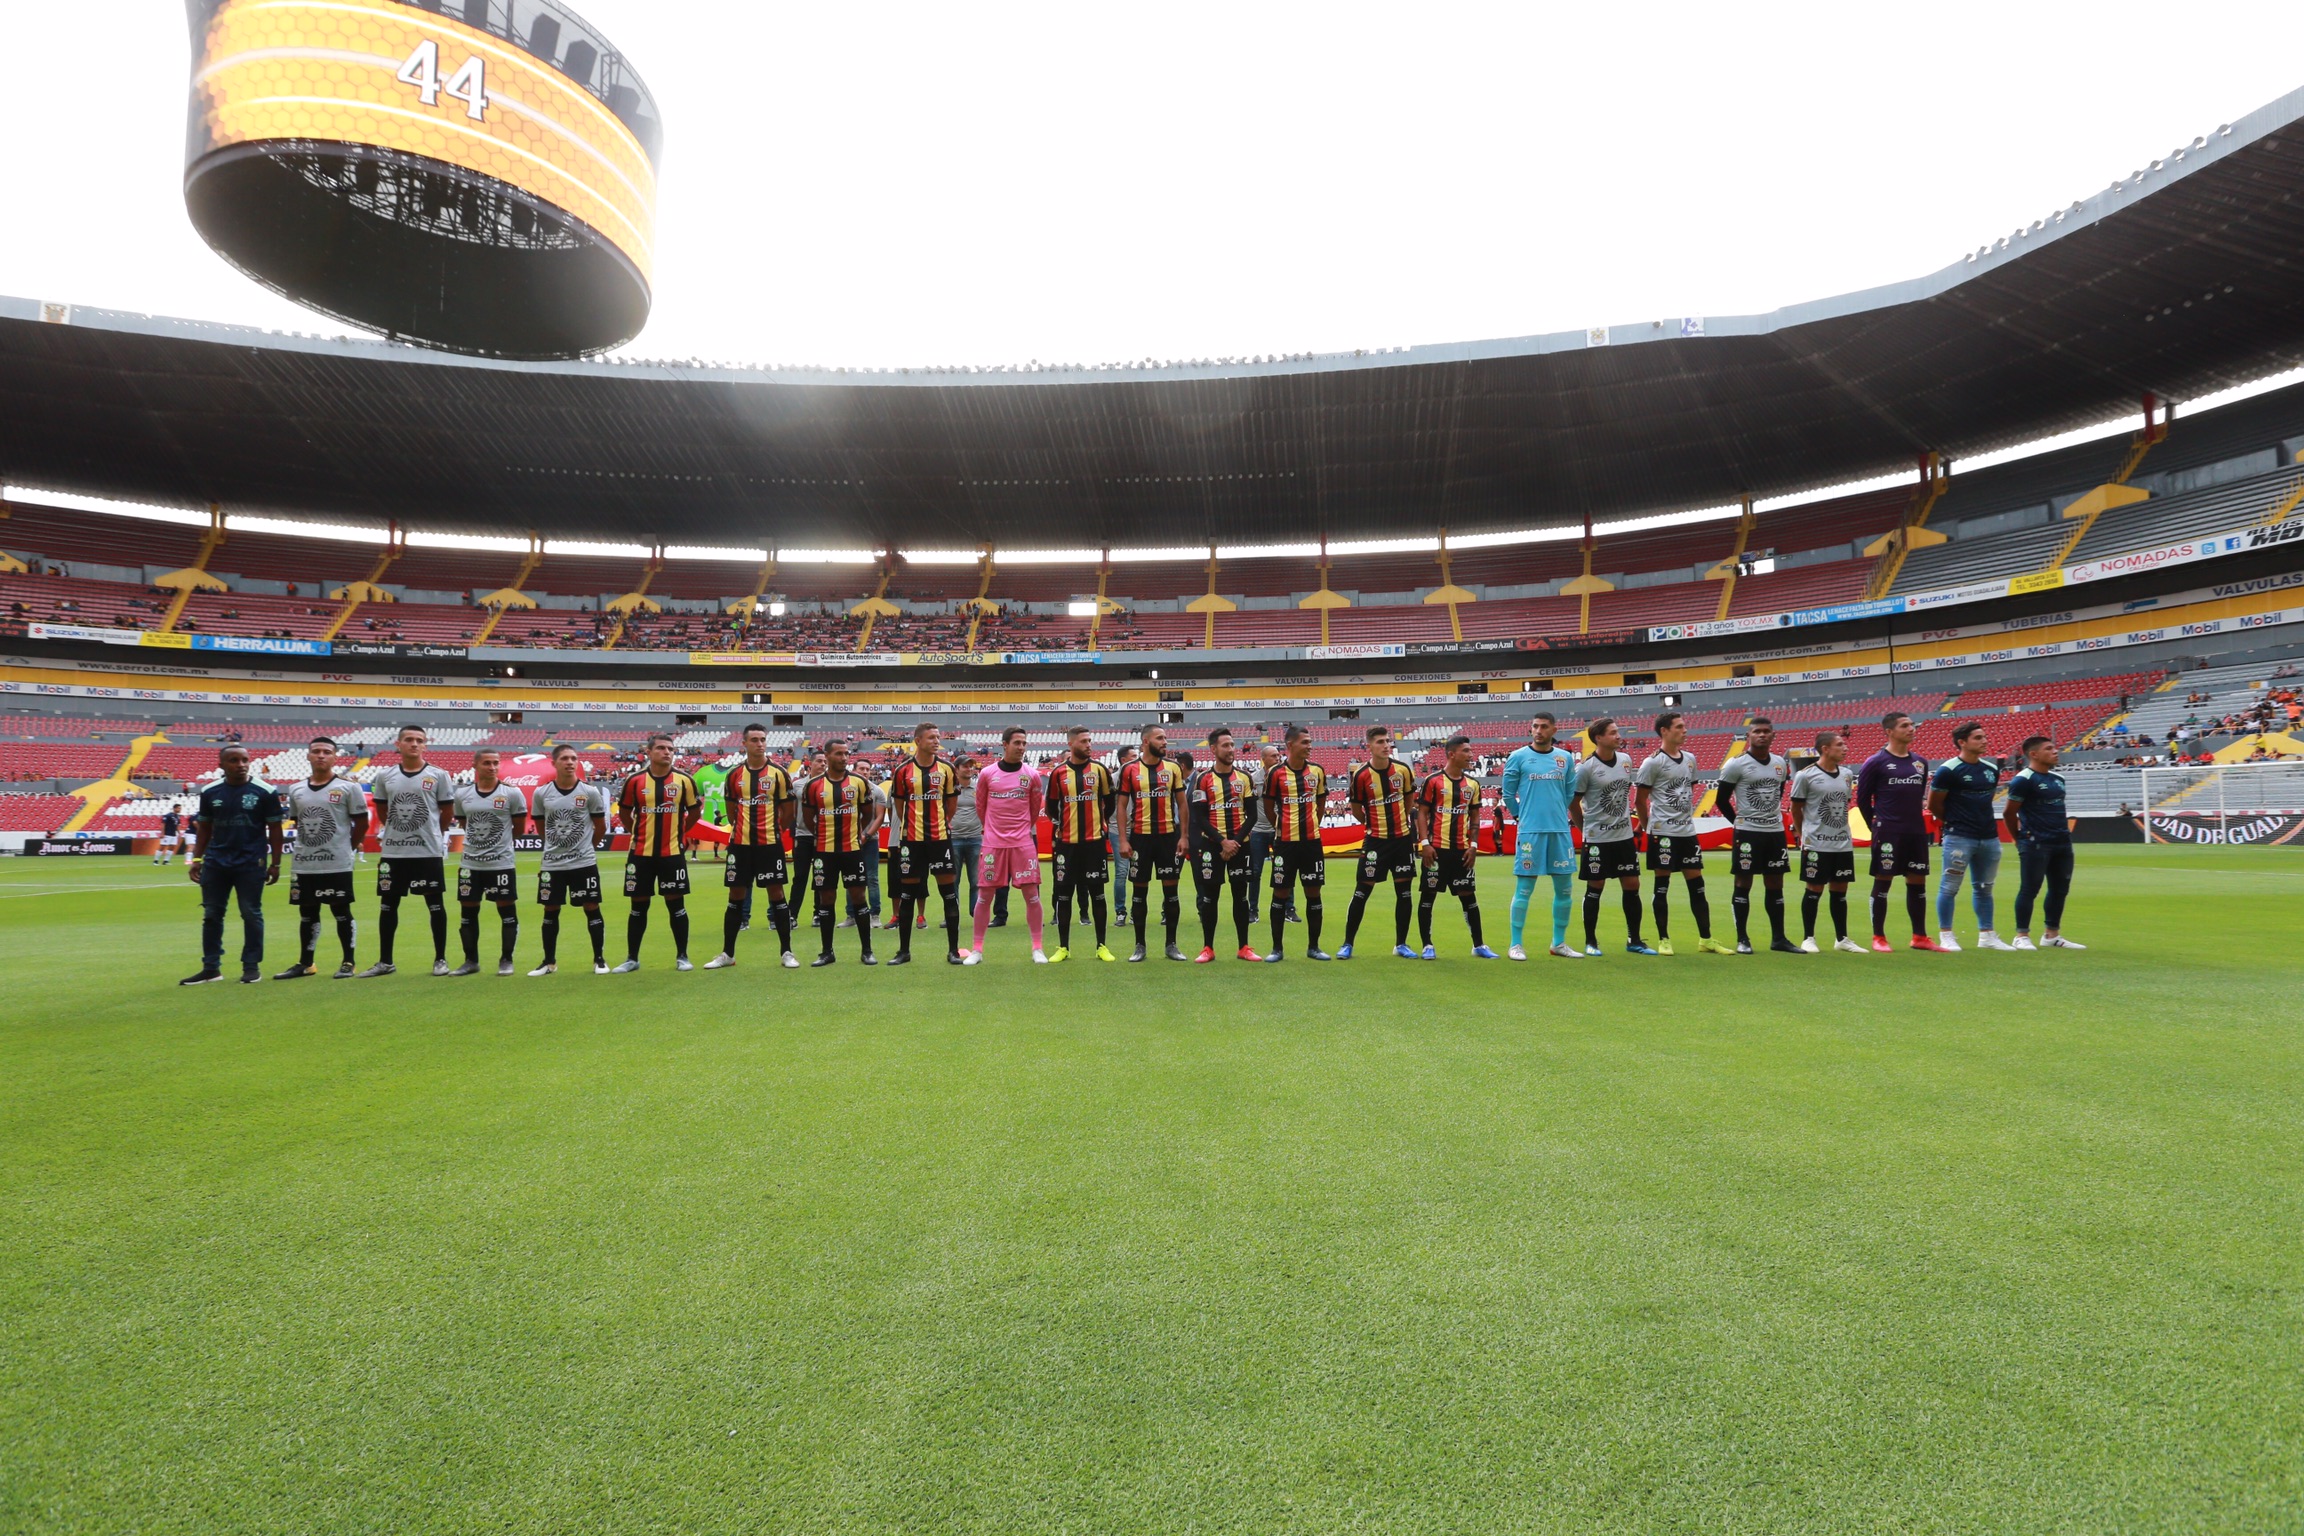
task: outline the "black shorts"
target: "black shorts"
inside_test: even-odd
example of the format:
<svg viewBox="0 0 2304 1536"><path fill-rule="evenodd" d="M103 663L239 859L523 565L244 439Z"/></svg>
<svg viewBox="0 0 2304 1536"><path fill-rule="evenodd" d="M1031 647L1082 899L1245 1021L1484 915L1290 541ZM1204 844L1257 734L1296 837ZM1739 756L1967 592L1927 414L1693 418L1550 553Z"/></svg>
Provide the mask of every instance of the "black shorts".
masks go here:
<svg viewBox="0 0 2304 1536"><path fill-rule="evenodd" d="M1701 873L1703 869L1703 853L1699 839L1694 836L1662 835L1652 833L1647 837L1646 866L1652 872L1666 873L1675 872Z"/></svg>
<svg viewBox="0 0 2304 1536"><path fill-rule="evenodd" d="M1230 859L1223 858L1220 839L1204 844L1194 851L1193 864L1196 883L1203 888L1213 887L1220 888L1234 876L1245 878L1251 873L1252 859L1246 840L1238 839L1236 850Z"/></svg>
<svg viewBox="0 0 2304 1536"><path fill-rule="evenodd" d="M1309 889L1324 884L1327 863L1324 843L1314 839L1274 841L1271 849L1272 873L1272 888L1276 891L1285 889L1291 876L1298 878Z"/></svg>
<svg viewBox="0 0 2304 1536"><path fill-rule="evenodd" d="M752 845L731 845L724 871L724 885L731 890L784 884L788 873L785 853L780 843Z"/></svg>
<svg viewBox="0 0 2304 1536"><path fill-rule="evenodd" d="M624 877L624 895L637 901L660 894L666 897L684 897L689 893L690 883L688 864L684 856L632 856L627 859Z"/></svg>
<svg viewBox="0 0 2304 1536"><path fill-rule="evenodd" d="M1855 877L1855 857L1852 850L1826 851L1803 849L1801 863L1803 884L1813 885L1850 882Z"/></svg>
<svg viewBox="0 0 2304 1536"><path fill-rule="evenodd" d="M1733 869L1738 874L1783 874L1789 872L1790 864L1786 835L1781 832L1746 831L1739 829L1734 831L1732 849Z"/></svg>
<svg viewBox="0 0 2304 1536"><path fill-rule="evenodd" d="M300 874L291 870L288 899L290 905L344 903L354 899L353 877L349 871L326 873Z"/></svg>
<svg viewBox="0 0 2304 1536"><path fill-rule="evenodd" d="M459 867L458 894L460 903L515 903L518 899L517 885L518 875L517 869L478 869Z"/></svg>
<svg viewBox="0 0 2304 1536"><path fill-rule="evenodd" d="M1900 876L1927 876L1930 872L1930 844L1924 834L1914 834L1881 840L1879 829L1875 828L1870 861L1870 874L1874 879L1894 878Z"/></svg>
<svg viewBox="0 0 2304 1536"><path fill-rule="evenodd" d="M377 890L380 899L395 899L405 896L446 892L444 860L437 858L385 858L378 861Z"/></svg>
<svg viewBox="0 0 2304 1536"><path fill-rule="evenodd" d="M1444 892L1463 898L1474 894L1476 878L1474 861L1462 849L1437 849L1431 862L1424 864L1422 871L1422 888L1425 893L1436 896Z"/></svg>
<svg viewBox="0 0 2304 1536"><path fill-rule="evenodd" d="M821 897L827 895L835 885L854 890L865 888L870 884L865 865L865 854L862 849L848 852L827 852L816 856L811 873L811 887Z"/></svg>
<svg viewBox="0 0 2304 1536"><path fill-rule="evenodd" d="M1056 841L1051 845L1051 881L1057 888L1078 889L1100 892L1106 887L1109 877L1109 848L1104 840L1077 842Z"/></svg>
<svg viewBox="0 0 2304 1536"><path fill-rule="evenodd" d="M539 873L536 903L547 908L556 908L566 905L597 906L602 898L602 886L597 863L576 869L558 871L546 870Z"/></svg>
<svg viewBox="0 0 2304 1536"><path fill-rule="evenodd" d="M1637 842L1630 838L1607 842L1584 842L1580 855L1581 878L1588 882L1622 878L1636 878L1640 872L1640 858Z"/></svg>
<svg viewBox="0 0 2304 1536"><path fill-rule="evenodd" d="M1393 838L1365 838L1358 865L1357 881L1359 885L1372 887L1384 879L1415 875L1418 866L1415 839L1404 836Z"/></svg>
<svg viewBox="0 0 2304 1536"><path fill-rule="evenodd" d="M1178 878L1182 864L1181 836L1177 831L1130 833L1133 863L1132 882L1142 886L1154 878L1167 882Z"/></svg>
<svg viewBox="0 0 2304 1536"><path fill-rule="evenodd" d="M893 850L894 879L898 889L924 895L929 877L936 877L939 884L948 883L958 873L950 839L900 841Z"/></svg>

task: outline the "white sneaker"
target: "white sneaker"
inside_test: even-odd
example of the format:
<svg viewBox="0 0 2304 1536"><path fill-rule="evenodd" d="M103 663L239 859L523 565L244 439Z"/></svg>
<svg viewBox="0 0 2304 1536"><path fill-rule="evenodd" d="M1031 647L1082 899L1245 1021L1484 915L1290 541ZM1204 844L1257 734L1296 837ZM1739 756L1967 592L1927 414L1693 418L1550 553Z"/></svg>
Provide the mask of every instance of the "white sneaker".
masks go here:
<svg viewBox="0 0 2304 1536"><path fill-rule="evenodd" d="M1956 936L1949 932L1938 935L1936 942L1939 949L1944 952L1962 952L1962 948L1957 941Z"/></svg>
<svg viewBox="0 0 2304 1536"><path fill-rule="evenodd" d="M446 977L452 974L451 969L445 959L436 959L431 968L431 975L435 977Z"/></svg>
<svg viewBox="0 0 2304 1536"><path fill-rule="evenodd" d="M611 974L611 968L603 960L596 960L593 965L593 974L598 975L606 975Z"/></svg>
<svg viewBox="0 0 2304 1536"><path fill-rule="evenodd" d="M557 967L555 963L547 962L530 971L528 974L531 978L548 976L556 973Z"/></svg>
<svg viewBox="0 0 2304 1536"><path fill-rule="evenodd" d="M1822 953L1815 939L1811 936L1804 939L1799 946L1800 952L1811 955L1816 955Z"/></svg>
<svg viewBox="0 0 2304 1536"><path fill-rule="evenodd" d="M1508 958L1515 961L1525 961L1528 957L1525 949L1522 945L1514 944L1507 951Z"/></svg>
<svg viewBox="0 0 2304 1536"><path fill-rule="evenodd" d="M982 956L981 951L975 950L966 950L961 953L961 965L966 966L974 966L980 964Z"/></svg>
<svg viewBox="0 0 2304 1536"><path fill-rule="evenodd" d="M2009 951L2014 947L2000 939L1996 932L1988 930L1979 935L1976 946L1980 950Z"/></svg>
<svg viewBox="0 0 2304 1536"><path fill-rule="evenodd" d="M799 968L801 963L793 952L785 951L781 957L781 965L785 968Z"/></svg>
<svg viewBox="0 0 2304 1536"><path fill-rule="evenodd" d="M1552 957L1561 959L1580 960L1584 958L1582 951L1566 944L1559 944L1551 947L1549 953Z"/></svg>
<svg viewBox="0 0 2304 1536"><path fill-rule="evenodd" d="M2036 951L2036 947L2028 935L2018 934L2009 947L2014 951L2032 952Z"/></svg>
<svg viewBox="0 0 2304 1536"><path fill-rule="evenodd" d="M2038 947L2043 949L2050 948L2059 948L2075 950L2085 950L2089 947L2060 936L2045 937L2041 940Z"/></svg>
<svg viewBox="0 0 2304 1536"><path fill-rule="evenodd" d="M516 966L510 959L500 961L496 974L500 977L510 977L517 974Z"/></svg>
<svg viewBox="0 0 2304 1536"><path fill-rule="evenodd" d="M695 968L691 960L685 956L678 956L675 961L675 970L681 972L691 971Z"/></svg>
<svg viewBox="0 0 2304 1536"><path fill-rule="evenodd" d="M1868 954L1867 949L1852 938L1841 938L1833 945L1836 951L1862 955Z"/></svg>
<svg viewBox="0 0 2304 1536"><path fill-rule="evenodd" d="M705 963L704 968L708 970L726 968L734 965L735 961L731 955L723 952L714 956Z"/></svg>
<svg viewBox="0 0 2304 1536"><path fill-rule="evenodd" d="M607 974L623 974L637 972L640 968L640 964L636 959L628 959L607 969Z"/></svg>
<svg viewBox="0 0 2304 1536"><path fill-rule="evenodd" d="M1042 949L1036 948L1031 951L1033 964L1047 964L1047 957Z"/></svg>

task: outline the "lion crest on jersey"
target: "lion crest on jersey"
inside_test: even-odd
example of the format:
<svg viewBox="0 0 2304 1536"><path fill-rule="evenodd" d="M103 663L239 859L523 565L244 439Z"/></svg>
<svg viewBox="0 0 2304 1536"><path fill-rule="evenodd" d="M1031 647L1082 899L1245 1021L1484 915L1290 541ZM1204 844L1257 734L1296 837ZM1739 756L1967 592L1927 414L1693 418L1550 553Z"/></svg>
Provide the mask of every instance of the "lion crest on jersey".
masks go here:
<svg viewBox="0 0 2304 1536"><path fill-rule="evenodd" d="M500 858L511 852L507 832L508 818L498 815L467 818L467 857L488 860ZM505 809L505 801L500 795L489 802L499 814Z"/></svg>
<svg viewBox="0 0 2304 1536"><path fill-rule="evenodd" d="M403 794L393 798L388 815L388 827L395 840L405 843L421 843L424 839L424 828L430 811L424 797L413 794Z"/></svg>

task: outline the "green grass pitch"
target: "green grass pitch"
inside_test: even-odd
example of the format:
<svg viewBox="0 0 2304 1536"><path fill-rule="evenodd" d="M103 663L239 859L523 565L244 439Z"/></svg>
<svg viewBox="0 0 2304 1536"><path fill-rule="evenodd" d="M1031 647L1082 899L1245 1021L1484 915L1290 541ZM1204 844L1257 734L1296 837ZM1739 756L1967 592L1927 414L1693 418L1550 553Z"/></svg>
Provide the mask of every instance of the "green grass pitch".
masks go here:
<svg viewBox="0 0 2304 1536"><path fill-rule="evenodd" d="M0 861L0 1528L12 1532L2255 1532L2304 1529L2304 862L2296 851L2083 848L2069 927L2087 954L1476 962L1445 915L1442 964L1029 966L1019 913L981 970L860 968L779 971L764 923L732 972L674 975L660 913L639 976L385 980L175 988L196 959L194 899L178 867ZM713 949L722 898L706 868L696 958ZM1500 947L1510 882L1491 862L1483 902ZM269 971L289 960L294 927L275 891Z"/></svg>

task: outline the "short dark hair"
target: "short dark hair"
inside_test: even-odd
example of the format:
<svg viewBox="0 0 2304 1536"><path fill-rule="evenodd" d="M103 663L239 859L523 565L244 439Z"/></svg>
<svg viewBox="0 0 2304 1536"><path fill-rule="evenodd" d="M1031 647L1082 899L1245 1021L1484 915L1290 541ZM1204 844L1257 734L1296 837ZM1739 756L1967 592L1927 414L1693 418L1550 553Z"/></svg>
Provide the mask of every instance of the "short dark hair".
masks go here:
<svg viewBox="0 0 2304 1536"><path fill-rule="evenodd" d="M671 733L659 731L648 734L646 745L651 748L659 742L669 745L675 744L675 738Z"/></svg>
<svg viewBox="0 0 2304 1536"><path fill-rule="evenodd" d="M1756 727L1767 727L1773 731L1773 722L1766 716L1755 715L1748 718L1746 722L1747 730Z"/></svg>
<svg viewBox="0 0 2304 1536"><path fill-rule="evenodd" d="M554 747L552 754L554 761L563 753L574 755L579 751L571 744L561 743Z"/></svg>
<svg viewBox="0 0 2304 1536"><path fill-rule="evenodd" d="M935 728L933 722L927 721L921 721L914 726L912 734L913 738L916 742L925 731Z"/></svg>
<svg viewBox="0 0 2304 1536"><path fill-rule="evenodd" d="M1232 736L1233 732L1229 727L1217 726L1210 730L1205 737L1205 743L1211 747L1220 739Z"/></svg>
<svg viewBox="0 0 2304 1536"><path fill-rule="evenodd" d="M1971 719L1958 722L1952 727L1951 738L1954 743L1964 743L1969 737L1983 729L1981 721Z"/></svg>
<svg viewBox="0 0 2304 1536"><path fill-rule="evenodd" d="M1684 715L1678 711L1668 711L1656 717L1653 728L1656 734L1662 735L1674 722L1684 720Z"/></svg>
<svg viewBox="0 0 2304 1536"><path fill-rule="evenodd" d="M412 732L428 738L428 731L420 724L405 724L398 729L397 735L404 735Z"/></svg>
<svg viewBox="0 0 2304 1536"><path fill-rule="evenodd" d="M1449 737L1444 744L1444 752L1452 754L1459 747L1468 747L1472 744L1470 738L1466 735L1459 733Z"/></svg>
<svg viewBox="0 0 2304 1536"><path fill-rule="evenodd" d="M1367 741L1372 742L1381 737L1388 737L1391 733L1389 727L1381 724L1368 726L1365 736Z"/></svg>
<svg viewBox="0 0 2304 1536"><path fill-rule="evenodd" d="M767 733L767 727L755 722L745 725L740 733L740 737L747 737L757 731L765 737Z"/></svg>
<svg viewBox="0 0 2304 1536"><path fill-rule="evenodd" d="M245 756L250 755L246 746L239 743L230 743L221 747L219 751L219 761L233 753L238 752Z"/></svg>
<svg viewBox="0 0 2304 1536"><path fill-rule="evenodd" d="M2022 745L2021 751L2024 756L2028 757L2036 747L2053 745L2053 739L2047 736L2039 735L2034 735L2026 738Z"/></svg>
<svg viewBox="0 0 2304 1536"><path fill-rule="evenodd" d="M1285 727L1284 734L1284 742L1291 744L1300 739L1308 739L1309 735L1308 728L1299 724L1290 724Z"/></svg>
<svg viewBox="0 0 2304 1536"><path fill-rule="evenodd" d="M1884 731L1893 730L1899 721L1911 719L1908 713L1900 711L1890 711L1882 717L1881 726Z"/></svg>
<svg viewBox="0 0 2304 1536"><path fill-rule="evenodd" d="M1019 725L1013 725L1002 729L999 740L1003 746L1013 740L1027 735L1026 729Z"/></svg>
<svg viewBox="0 0 2304 1536"><path fill-rule="evenodd" d="M1140 742L1154 731L1163 729L1162 723L1156 721L1142 725L1138 733Z"/></svg>
<svg viewBox="0 0 2304 1536"><path fill-rule="evenodd" d="M1610 716L1601 716L1592 720L1587 727L1587 737L1596 738L1609 729L1617 725L1615 718Z"/></svg>
<svg viewBox="0 0 2304 1536"><path fill-rule="evenodd" d="M1815 740L1815 750L1820 754L1824 751L1833 743L1841 739L1840 733L1828 730L1819 733Z"/></svg>
<svg viewBox="0 0 2304 1536"><path fill-rule="evenodd" d="M1532 724L1537 721L1542 721L1557 724L1556 716L1551 711L1537 711L1532 714L1531 719Z"/></svg>
<svg viewBox="0 0 2304 1536"><path fill-rule="evenodd" d="M1066 736L1068 741L1079 736L1092 734L1090 727L1084 724L1075 724L1067 729Z"/></svg>
<svg viewBox="0 0 2304 1536"><path fill-rule="evenodd" d="M338 745L334 738L324 735L313 737L307 745L327 745L333 749Z"/></svg>
<svg viewBox="0 0 2304 1536"><path fill-rule="evenodd" d="M501 757L501 749L493 745L484 745L477 748L473 754L475 763L479 757L492 755Z"/></svg>

